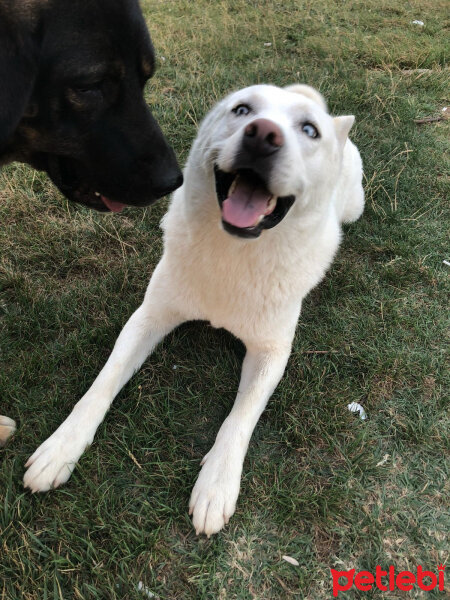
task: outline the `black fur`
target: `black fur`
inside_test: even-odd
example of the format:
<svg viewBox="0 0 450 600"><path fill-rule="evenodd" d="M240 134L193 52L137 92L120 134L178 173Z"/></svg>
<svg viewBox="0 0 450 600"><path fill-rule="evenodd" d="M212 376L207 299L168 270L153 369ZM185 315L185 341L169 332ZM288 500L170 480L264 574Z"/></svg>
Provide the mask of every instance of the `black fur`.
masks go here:
<svg viewBox="0 0 450 600"><path fill-rule="evenodd" d="M145 206L181 185L182 176L174 154L144 101L143 86L154 70L154 50L137 0L0 0L0 164L16 160L28 163L38 169L46 171L61 191L70 199L100 210L108 210L99 195L128 205Z"/></svg>

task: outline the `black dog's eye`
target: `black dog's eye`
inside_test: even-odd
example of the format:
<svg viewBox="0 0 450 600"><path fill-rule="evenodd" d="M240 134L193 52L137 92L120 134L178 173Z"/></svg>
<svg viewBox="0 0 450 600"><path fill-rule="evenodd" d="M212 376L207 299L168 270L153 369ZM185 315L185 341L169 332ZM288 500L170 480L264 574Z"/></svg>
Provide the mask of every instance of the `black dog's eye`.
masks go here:
<svg viewBox="0 0 450 600"><path fill-rule="evenodd" d="M91 100L100 98L102 95L102 91L99 84L95 86L84 87L77 87L71 88L71 91L77 95L80 99Z"/></svg>
<svg viewBox="0 0 450 600"><path fill-rule="evenodd" d="M67 88L66 95L71 104L77 109L84 110L94 108L104 101L103 83L93 85L78 85Z"/></svg>
<svg viewBox="0 0 450 600"><path fill-rule="evenodd" d="M232 109L232 112L238 116L244 116L248 115L251 111L251 109L248 105L244 104L241 104Z"/></svg>
<svg viewBox="0 0 450 600"><path fill-rule="evenodd" d="M302 131L309 137L314 139L320 137L319 133L316 127L307 121L306 123L302 124Z"/></svg>

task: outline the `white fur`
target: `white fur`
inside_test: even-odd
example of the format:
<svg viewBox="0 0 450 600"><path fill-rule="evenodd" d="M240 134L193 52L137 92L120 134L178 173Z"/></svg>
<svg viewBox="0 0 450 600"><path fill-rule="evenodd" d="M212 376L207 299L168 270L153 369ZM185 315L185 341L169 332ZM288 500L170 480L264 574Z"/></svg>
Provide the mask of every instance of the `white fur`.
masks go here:
<svg viewBox="0 0 450 600"><path fill-rule="evenodd" d="M115 396L161 339L177 325L186 320L206 319L215 327L224 327L243 341L247 349L235 404L219 430L214 444L202 462L202 468L192 493L189 505L196 531L209 535L220 530L234 513L239 490L243 462L254 427L283 374L289 355L303 297L323 278L337 250L341 235L340 223L356 220L363 211L362 166L358 149L346 138L354 117L329 117L321 94L306 86L296 86L286 89L261 85L244 89L228 96L212 110L203 122L190 154L185 171L185 183L174 195L168 212L163 220L164 254L151 279L143 302L124 327L105 366L89 390L60 427L28 460L24 483L34 491L45 491L67 481L77 461L93 437ZM214 188L213 163L223 170L230 170L246 124L255 118L271 119L281 128L285 141L277 156L269 190L278 196L295 194L296 200L284 219L272 229L264 230L259 238L248 240L234 237L222 229L220 211ZM316 123L322 136L313 140L303 132L301 126L305 121ZM230 110L243 102L252 106L251 115L238 116Z"/></svg>
<svg viewBox="0 0 450 600"><path fill-rule="evenodd" d="M13 435L16 429L16 425L14 420L8 417L0 415L0 447L6 444L7 440Z"/></svg>

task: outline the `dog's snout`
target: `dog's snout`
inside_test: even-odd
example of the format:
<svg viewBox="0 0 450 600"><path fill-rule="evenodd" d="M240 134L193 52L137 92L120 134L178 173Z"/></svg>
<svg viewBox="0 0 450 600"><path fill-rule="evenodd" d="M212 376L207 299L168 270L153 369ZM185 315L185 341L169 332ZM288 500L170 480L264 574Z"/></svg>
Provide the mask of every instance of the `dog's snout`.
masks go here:
<svg viewBox="0 0 450 600"><path fill-rule="evenodd" d="M182 185L183 181L183 176L180 170L176 169L178 170L168 174L162 181L158 181L154 187L153 192L156 197L162 197L169 194L175 190Z"/></svg>
<svg viewBox="0 0 450 600"><path fill-rule="evenodd" d="M165 155L161 156L150 155L143 157L134 162L133 175L134 180L139 182L140 186L140 195L146 197L149 201L153 201L171 193L183 184L183 175L176 160L175 156L171 148L167 147L168 149Z"/></svg>
<svg viewBox="0 0 450 600"><path fill-rule="evenodd" d="M243 145L246 150L257 156L268 156L279 150L284 144L284 136L279 126L274 122L268 119L261 118L251 122L245 127L244 132Z"/></svg>
<svg viewBox="0 0 450 600"><path fill-rule="evenodd" d="M145 172L151 176L147 181L149 182L149 191L151 192L151 196L155 199L160 198L171 193L183 184L183 174L176 163L169 167L165 164L161 165L161 169L157 173L153 172L148 168ZM149 165L147 162L147 168Z"/></svg>

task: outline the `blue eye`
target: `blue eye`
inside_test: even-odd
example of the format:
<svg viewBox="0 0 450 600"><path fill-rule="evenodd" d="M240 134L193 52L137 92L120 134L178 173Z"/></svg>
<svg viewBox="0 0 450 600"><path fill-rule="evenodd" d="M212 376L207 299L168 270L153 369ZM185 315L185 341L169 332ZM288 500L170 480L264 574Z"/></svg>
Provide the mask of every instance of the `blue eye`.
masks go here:
<svg viewBox="0 0 450 600"><path fill-rule="evenodd" d="M232 112L236 114L236 116L244 116L248 115L251 111L251 108L247 105L245 104L241 104L232 109Z"/></svg>
<svg viewBox="0 0 450 600"><path fill-rule="evenodd" d="M308 122L307 122L302 125L302 131L309 137L314 139L320 137L317 129L315 126Z"/></svg>

